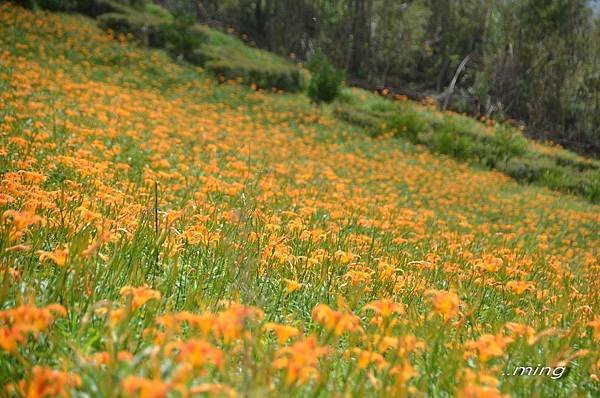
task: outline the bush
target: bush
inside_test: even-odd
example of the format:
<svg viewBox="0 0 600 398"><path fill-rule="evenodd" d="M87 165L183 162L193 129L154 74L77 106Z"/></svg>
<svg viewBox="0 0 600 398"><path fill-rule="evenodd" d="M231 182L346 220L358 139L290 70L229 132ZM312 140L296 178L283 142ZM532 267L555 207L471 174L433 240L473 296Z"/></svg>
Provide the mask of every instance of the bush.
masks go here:
<svg viewBox="0 0 600 398"><path fill-rule="evenodd" d="M13 0L14 3L22 7L23 8L31 10L35 7L35 1L33 0Z"/></svg>
<svg viewBox="0 0 600 398"><path fill-rule="evenodd" d="M207 43L202 45L195 55L204 62L204 66L206 70L226 80L242 79L244 84L253 84L258 88L276 88L291 92L303 90L304 75L302 70L285 59L268 52L251 47L234 37L199 25L198 29L204 29L207 36Z"/></svg>
<svg viewBox="0 0 600 398"><path fill-rule="evenodd" d="M405 137L414 143L419 142L419 134L429 130L429 126L423 119L422 115L413 109L406 106L402 106L399 112L395 112L391 118L390 123L390 127L396 137Z"/></svg>
<svg viewBox="0 0 600 398"><path fill-rule="evenodd" d="M493 138L487 147L490 149L489 154L484 160L490 167L494 167L499 163L506 163L511 159L517 156L521 156L527 152L527 148L528 142L519 131L506 126L500 125L495 129L495 133Z"/></svg>
<svg viewBox="0 0 600 398"><path fill-rule="evenodd" d="M57 12L74 12L89 6L94 0L32 0L30 1L23 1L18 3L28 4L26 8L32 8L36 6L42 9Z"/></svg>
<svg viewBox="0 0 600 398"><path fill-rule="evenodd" d="M364 129L372 137L379 135L381 132L381 125L383 124L381 115L343 103L336 106L333 112L336 117L356 126Z"/></svg>
<svg viewBox="0 0 600 398"><path fill-rule="evenodd" d="M158 6L147 5L142 12L116 3L118 8L117 12L109 12L98 17L98 24L105 29L110 29L118 33L130 34L140 43L147 46L166 49L172 57L182 59L197 66L201 66L218 76L222 76L226 80L241 79L248 84L254 84L260 88L274 88L290 91L298 91L303 89L303 75L301 70L283 58L248 46L238 39L195 23L193 18L184 16L175 17L166 10ZM112 0L94 0L109 5L113 4Z"/></svg>
<svg viewBox="0 0 600 398"><path fill-rule="evenodd" d="M148 3L147 5L146 3L144 8L146 13L153 16L160 18L168 22L173 22L174 18L174 16L166 9L156 4L152 3Z"/></svg>
<svg viewBox="0 0 600 398"><path fill-rule="evenodd" d="M312 102L319 105L321 102L330 103L338 96L341 90L341 84L343 80L343 75L342 71L336 70L333 66L323 55L317 54L311 58L308 66L312 75L310 83L308 87L308 95Z"/></svg>
<svg viewBox="0 0 600 398"><path fill-rule="evenodd" d="M431 141L428 145L432 150L439 153L446 154L458 160L467 160L476 156L479 147L474 140L467 136L458 134L448 130L441 131L437 131L433 136Z"/></svg>
<svg viewBox="0 0 600 398"><path fill-rule="evenodd" d="M16 3L24 7L25 8L32 9L36 6L42 9L58 12L79 12L94 18L102 14L109 13L127 13L131 10L129 7L114 0L16 0Z"/></svg>
<svg viewBox="0 0 600 398"><path fill-rule="evenodd" d="M103 14L110 13L115 13L128 14L134 11L129 7L114 0L77 0L78 4L77 11L89 16L95 18Z"/></svg>
<svg viewBox="0 0 600 398"><path fill-rule="evenodd" d="M588 198L592 202L596 202L600 201L600 170L589 169L582 171L575 167L562 165L554 158L547 156L542 156L534 157L525 155L523 156L515 157L502 164L498 164L496 168L506 174L518 181L526 183L533 183L544 186L554 190L578 194Z"/></svg>
<svg viewBox="0 0 600 398"><path fill-rule="evenodd" d="M104 29L109 29L117 33L126 34L131 34L135 40L146 46L161 48L165 46L166 40L162 28L162 20L143 14L132 14L128 15L117 13L108 13L98 16L98 22L99 26Z"/></svg>
<svg viewBox="0 0 600 398"><path fill-rule="evenodd" d="M259 67L252 65L246 65L242 63L237 63L230 60L221 59L217 60L210 60L205 63L205 69L218 76L222 77L226 80L234 80L240 78L246 83L250 84L254 84L259 88L276 88L291 92L297 91L302 88L302 77L299 69L292 67L286 68L269 66Z"/></svg>
<svg viewBox="0 0 600 398"><path fill-rule="evenodd" d="M539 180L545 174L556 167L554 163L551 159L545 157L535 158L528 157L522 156L524 157L516 157L511 159L505 163L497 165L497 168L504 173L518 181L530 183Z"/></svg>
<svg viewBox="0 0 600 398"><path fill-rule="evenodd" d="M167 51L175 58L181 58L193 64L202 65L207 59L198 55L198 50L202 44L206 41L203 31L197 29L193 19L191 17L177 16L169 23L162 25L162 31L166 45Z"/></svg>
<svg viewBox="0 0 600 398"><path fill-rule="evenodd" d="M69 11L75 9L75 1L67 0L37 0L36 3L39 8L48 10L53 11Z"/></svg>

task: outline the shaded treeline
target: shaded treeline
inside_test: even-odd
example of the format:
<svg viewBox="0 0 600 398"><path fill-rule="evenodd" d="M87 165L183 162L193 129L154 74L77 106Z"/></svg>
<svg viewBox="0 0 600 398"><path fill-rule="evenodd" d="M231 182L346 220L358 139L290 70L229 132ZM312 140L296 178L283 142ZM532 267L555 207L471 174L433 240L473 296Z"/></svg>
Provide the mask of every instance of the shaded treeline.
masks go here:
<svg viewBox="0 0 600 398"><path fill-rule="evenodd" d="M158 0L170 10L196 14L201 21L224 27L232 27L245 34L260 47L304 61L317 50L325 53L337 67L345 69L350 81L373 87L387 87L410 93L429 94L438 99L440 105L477 115L518 119L527 123L531 133L589 153L600 153L600 23L585 0L240 0Z"/></svg>

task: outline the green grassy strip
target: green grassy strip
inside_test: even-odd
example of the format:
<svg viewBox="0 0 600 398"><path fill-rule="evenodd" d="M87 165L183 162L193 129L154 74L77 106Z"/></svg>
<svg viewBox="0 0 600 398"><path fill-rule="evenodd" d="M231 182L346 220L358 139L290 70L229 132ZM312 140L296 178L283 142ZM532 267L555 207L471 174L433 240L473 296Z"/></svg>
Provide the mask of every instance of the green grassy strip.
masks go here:
<svg viewBox="0 0 600 398"><path fill-rule="evenodd" d="M387 134L406 139L415 144L423 145L436 153L444 154L461 161L466 161L503 172L518 181L547 187L551 189L583 196L593 203L600 203L600 162L581 157L562 148L548 146L526 139L519 130L500 124L493 126L488 126L472 118L449 112L443 113L431 108L411 102L390 101L362 90L353 89L345 91L337 103L333 104L333 113L337 118L364 129L371 136Z"/></svg>

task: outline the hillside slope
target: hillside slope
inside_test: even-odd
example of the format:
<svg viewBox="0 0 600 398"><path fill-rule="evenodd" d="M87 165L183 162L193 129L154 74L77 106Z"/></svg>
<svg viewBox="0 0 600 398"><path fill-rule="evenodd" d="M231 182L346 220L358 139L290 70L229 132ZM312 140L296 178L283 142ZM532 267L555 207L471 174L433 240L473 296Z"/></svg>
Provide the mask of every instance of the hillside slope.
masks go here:
<svg viewBox="0 0 600 398"><path fill-rule="evenodd" d="M375 396L594 396L600 389L599 248L600 206L538 187L519 185L502 173L479 170L387 135L370 138L363 129L317 112L302 95L268 93L232 83L220 84L199 68L174 63L163 53L116 42L85 17L29 12L4 3L0 7L0 302L0 386L26 395L41 388L50 397L66 390L96 396L325 396L334 395ZM564 378L504 376L523 365L562 366L572 367Z"/></svg>

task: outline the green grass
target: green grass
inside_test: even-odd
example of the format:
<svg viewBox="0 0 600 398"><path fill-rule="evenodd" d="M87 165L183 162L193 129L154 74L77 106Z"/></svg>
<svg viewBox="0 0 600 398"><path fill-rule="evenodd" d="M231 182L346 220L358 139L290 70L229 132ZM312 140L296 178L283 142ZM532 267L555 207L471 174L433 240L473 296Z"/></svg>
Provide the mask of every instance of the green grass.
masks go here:
<svg viewBox="0 0 600 398"><path fill-rule="evenodd" d="M408 101L391 101L359 89L351 89L346 91L332 108L332 113L340 119L364 129L372 136L389 134L426 147L434 152L503 172L519 182L536 184L560 191L580 195L595 203L600 202L600 161L582 157L570 151L547 144L534 142L525 138L520 131L508 126L500 124L490 127L469 117L449 112L443 113L431 107Z"/></svg>

